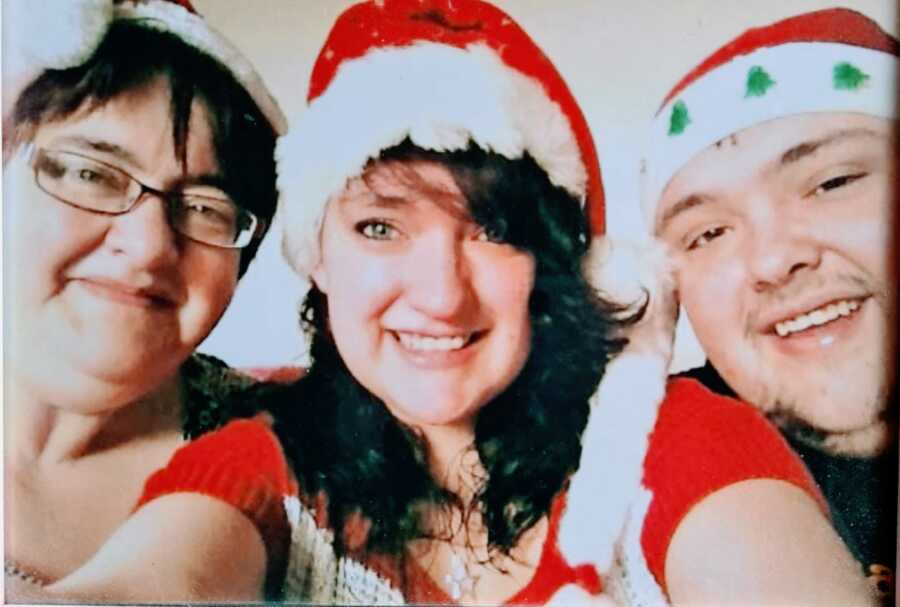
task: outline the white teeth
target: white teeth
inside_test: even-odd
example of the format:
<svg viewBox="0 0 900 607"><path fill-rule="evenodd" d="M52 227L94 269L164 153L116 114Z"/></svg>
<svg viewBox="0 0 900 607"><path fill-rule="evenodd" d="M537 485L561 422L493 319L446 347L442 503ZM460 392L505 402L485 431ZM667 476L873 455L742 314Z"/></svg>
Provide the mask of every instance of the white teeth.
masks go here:
<svg viewBox="0 0 900 607"><path fill-rule="evenodd" d="M859 308L859 301L855 300L842 300L842 301L830 304L788 320L776 323L775 330L780 337L784 337L793 333L801 331L813 326L819 326L835 320L840 317L847 317Z"/></svg>
<svg viewBox="0 0 900 607"><path fill-rule="evenodd" d="M458 350L467 344L471 336L441 337L435 337L398 332L397 334L403 347L413 351L425 352L438 351L449 351Z"/></svg>

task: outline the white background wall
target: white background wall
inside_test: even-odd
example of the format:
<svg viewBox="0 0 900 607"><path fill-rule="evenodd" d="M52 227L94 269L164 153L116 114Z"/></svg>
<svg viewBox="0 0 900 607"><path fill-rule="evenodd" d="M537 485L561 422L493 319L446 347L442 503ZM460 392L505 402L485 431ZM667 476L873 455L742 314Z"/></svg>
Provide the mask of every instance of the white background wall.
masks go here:
<svg viewBox="0 0 900 607"><path fill-rule="evenodd" d="M838 5L818 0L537 0L493 0L529 32L566 78L594 133L600 156L607 199L608 230L616 232L641 230L637 210L637 176L641 130L673 84L711 52L746 29L806 11ZM353 1L347 0L192 0L197 10L241 48L255 63L289 116L302 111L312 64L336 16ZM298 305L305 288L280 259L279 226L275 225L242 283L229 312L201 349L221 357L233 365L259 365L301 361L306 349L296 321ZM845 0L839 5L860 10L876 20L889 32L897 33L898 13L897 0Z"/></svg>

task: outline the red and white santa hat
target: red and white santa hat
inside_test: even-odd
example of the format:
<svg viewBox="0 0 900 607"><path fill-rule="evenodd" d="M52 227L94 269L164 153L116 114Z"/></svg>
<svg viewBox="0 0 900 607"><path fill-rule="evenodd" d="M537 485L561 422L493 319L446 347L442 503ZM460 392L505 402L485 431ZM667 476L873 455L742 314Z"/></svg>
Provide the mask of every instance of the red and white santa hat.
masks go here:
<svg viewBox="0 0 900 607"><path fill-rule="evenodd" d="M802 14L762 27L749 30L716 51L683 78L666 97L652 124L647 153L642 204L648 227L653 230L658 202L670 180L695 155L724 137L762 122L791 115L815 112L855 112L892 119L898 116L897 90L900 44L868 17L849 9L835 8Z"/></svg>
<svg viewBox="0 0 900 607"><path fill-rule="evenodd" d="M3 116L5 124L20 93L46 69L65 69L78 66L87 61L102 41L109 26L115 21L139 21L142 26L174 34L191 46L214 58L228 69L249 94L279 136L287 131L287 122L277 103L250 62L220 33L211 27L195 11L188 0L58 0L51 2L28 0L9 0L4 2L4 34L9 42L4 45L3 86Z"/></svg>
<svg viewBox="0 0 900 607"><path fill-rule="evenodd" d="M308 96L308 106L279 145L279 188L285 198L285 257L299 274L308 276L319 256L318 236L327 200L345 187L347 180L361 174L368 161L408 138L421 149L439 151L463 150L472 144L514 160L528 151L553 182L587 204L595 234L604 232L603 192L595 147L583 114L556 68L524 31L504 12L481 0L372 0L352 6L338 17L313 67Z"/></svg>

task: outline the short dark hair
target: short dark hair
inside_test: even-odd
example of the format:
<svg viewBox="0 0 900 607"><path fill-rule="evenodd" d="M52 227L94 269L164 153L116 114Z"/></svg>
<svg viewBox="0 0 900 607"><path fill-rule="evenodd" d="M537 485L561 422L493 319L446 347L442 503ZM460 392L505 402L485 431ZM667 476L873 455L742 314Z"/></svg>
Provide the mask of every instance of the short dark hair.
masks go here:
<svg viewBox="0 0 900 607"><path fill-rule="evenodd" d="M276 133L250 96L228 69L215 59L186 43L175 34L150 28L140 20L120 20L113 22L100 44L88 61L76 67L62 70L46 70L22 92L13 109L13 139L3 143L14 147L31 140L37 128L45 123L64 119L84 107L94 110L127 91L135 90L161 76L169 83L174 147L179 160L185 166L190 112L194 98L203 101L208 113L216 157L225 181L223 186L238 205L252 212L270 226L277 205L276 171L274 156ZM240 271L242 275L258 248L261 237L242 250Z"/></svg>
<svg viewBox="0 0 900 607"><path fill-rule="evenodd" d="M421 506L427 502L482 511L492 551L509 552L524 532L549 513L553 497L566 487L569 477L578 467L581 451L580 437L587 423L589 403L609 361L626 342L621 337L622 309L600 299L581 274L581 263L590 242L587 220L576 198L553 184L531 155L512 160L473 146L464 151L440 153L420 150L408 141L381 154L381 160L432 160L448 167L467 201L473 219L519 249L531 253L536 261L535 281L528 305L532 330L530 353L523 369L506 390L481 409L476 420L474 445L486 473L470 504L463 504L436 485L426 466L428 448L416 430L397 421L382 403L355 380L341 359L328 330L327 296L313 286L304 304L300 318L311 335L312 366L307 376L273 401L277 432L307 495L325 494L338 548L352 551L358 548L342 545L342 527L354 515L361 514L371 522L365 549L399 552L407 541L428 533L420 525Z"/></svg>

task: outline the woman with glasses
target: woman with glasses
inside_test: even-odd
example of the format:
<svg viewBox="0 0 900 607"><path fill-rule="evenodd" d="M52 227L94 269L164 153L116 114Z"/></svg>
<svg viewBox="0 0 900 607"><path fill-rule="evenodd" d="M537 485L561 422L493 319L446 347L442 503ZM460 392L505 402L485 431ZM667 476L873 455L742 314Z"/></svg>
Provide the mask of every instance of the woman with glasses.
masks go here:
<svg viewBox="0 0 900 607"><path fill-rule="evenodd" d="M211 185L185 189L186 183L180 183L177 190L163 191L147 186L117 166L88 155L91 150L103 149L94 142L78 142L71 148L82 149L88 153L38 148L31 145L28 150L28 162L34 171L34 182L44 192L60 201L80 209L113 216L129 213L146 196L155 197L164 202L167 218L174 231L195 241L215 247L239 249L247 246L264 232L265 226L254 213L237 205L221 188Z"/></svg>
<svg viewBox="0 0 900 607"><path fill-rule="evenodd" d="M17 75L4 69L4 78L29 73L5 116L4 149L7 365L5 402L5 579L8 599L132 602L260 597L268 561L265 519L279 521L280 510L257 512L254 505L227 505L196 494L167 497L137 508L145 481L184 441L214 424L221 384L242 382L214 361L191 355L223 314L273 215L277 198L273 154L276 135L284 130L284 118L249 64L183 2L104 3L69 0L48 5L48 20L78 16L85 27L67 32L71 39L48 40L43 32L23 32L11 47L13 55L46 61L41 65L19 63ZM45 5L30 3L19 10L38 11Z"/></svg>

